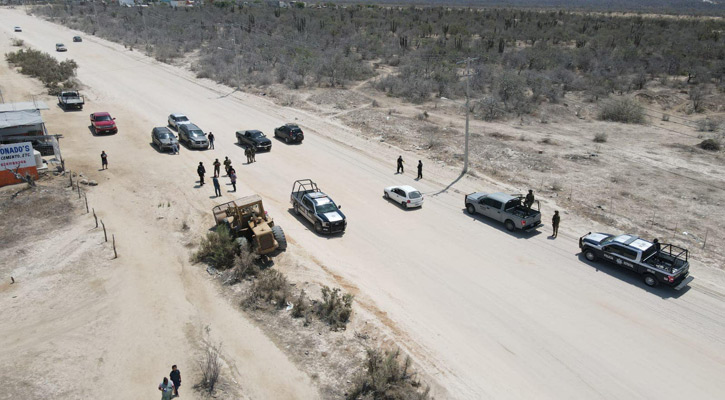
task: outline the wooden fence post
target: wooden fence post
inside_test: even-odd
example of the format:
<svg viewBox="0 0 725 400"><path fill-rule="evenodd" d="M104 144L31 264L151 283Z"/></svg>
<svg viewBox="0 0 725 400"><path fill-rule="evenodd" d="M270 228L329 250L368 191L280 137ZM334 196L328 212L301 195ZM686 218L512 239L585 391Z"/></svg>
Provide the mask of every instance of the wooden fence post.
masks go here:
<svg viewBox="0 0 725 400"><path fill-rule="evenodd" d="M85 204L86 208L86 213L89 213L89 208L87 199L87 195L84 193Z"/></svg>
<svg viewBox="0 0 725 400"><path fill-rule="evenodd" d="M112 235L113 245L114 255L114 259L116 259L118 257L117 254L115 242L115 235L116 234Z"/></svg>
<svg viewBox="0 0 725 400"><path fill-rule="evenodd" d="M71 170L68 170L70 186L71 188L73 187L72 172Z"/></svg>
<svg viewBox="0 0 725 400"><path fill-rule="evenodd" d="M103 226L104 236L105 242L107 242L107 234L104 222L101 219L102 228Z"/></svg>
<svg viewBox="0 0 725 400"><path fill-rule="evenodd" d="M95 221L95 228L98 228L98 220L97 216L95 212L95 209L93 209L93 214Z"/></svg>

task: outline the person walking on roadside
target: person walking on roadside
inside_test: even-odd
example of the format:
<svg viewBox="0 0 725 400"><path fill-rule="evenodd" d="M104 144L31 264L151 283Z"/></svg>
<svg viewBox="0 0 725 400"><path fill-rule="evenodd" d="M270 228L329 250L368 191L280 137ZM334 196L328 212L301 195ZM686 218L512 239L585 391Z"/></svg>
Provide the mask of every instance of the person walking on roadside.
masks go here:
<svg viewBox="0 0 725 400"><path fill-rule="evenodd" d="M530 210L535 201L535 198L532 190L529 190L528 193L525 198L524 204L528 210Z"/></svg>
<svg viewBox="0 0 725 400"><path fill-rule="evenodd" d="M252 162L256 162L256 149L253 145L250 150L251 154L251 160Z"/></svg>
<svg viewBox="0 0 725 400"><path fill-rule="evenodd" d="M171 382L168 378L164 377L162 383L158 385L158 390L162 392L162 400L169 400L172 398L174 387L173 382Z"/></svg>
<svg viewBox="0 0 725 400"><path fill-rule="evenodd" d="M172 367L172 371L170 373L170 380L172 381L174 388L174 397L179 397L179 395L178 391L181 385L181 377L180 372L177 367L177 365L173 365Z"/></svg>
<svg viewBox="0 0 725 400"><path fill-rule="evenodd" d="M213 163L214 171L214 176L216 177L220 176L220 168L221 164L218 159L215 159L215 162Z"/></svg>
<svg viewBox="0 0 725 400"><path fill-rule="evenodd" d="M105 151L102 151L101 155L102 169L108 169L108 160L107 155Z"/></svg>
<svg viewBox="0 0 725 400"><path fill-rule="evenodd" d="M208 148L210 149L214 149L214 142L215 138L212 132L210 131L208 135L209 146Z"/></svg>
<svg viewBox="0 0 725 400"><path fill-rule="evenodd" d="M397 162L397 172L395 173L401 174L399 173L404 173L404 165L403 167L404 162L402 156L402 155L398 157Z"/></svg>
<svg viewBox="0 0 725 400"><path fill-rule="evenodd" d="M552 237L555 238L558 236L558 230L560 221L560 217L558 209L554 214L552 218L552 222L553 232Z"/></svg>
<svg viewBox="0 0 725 400"><path fill-rule="evenodd" d="M199 164L197 168L197 172L199 176L200 180L200 186L204 185L204 176L206 172L205 167L204 167L202 162L199 162Z"/></svg>
<svg viewBox="0 0 725 400"><path fill-rule="evenodd" d="M236 171L232 168L230 171L229 177L232 185L233 187L233 192L236 192L236 184L237 178Z"/></svg>
<svg viewBox="0 0 725 400"><path fill-rule="evenodd" d="M225 156L225 159L223 163L225 167L225 170L228 176L230 165L231 167L231 160L229 160L229 158Z"/></svg>
<svg viewBox="0 0 725 400"><path fill-rule="evenodd" d="M423 165L422 160L419 160L418 167L417 165L418 174L416 179L418 180L423 179L422 171L423 169Z"/></svg>
<svg viewBox="0 0 725 400"><path fill-rule="evenodd" d="M221 190L219 181L217 176L213 176L212 179L213 184L215 192L216 197L221 197Z"/></svg>
<svg viewBox="0 0 725 400"><path fill-rule="evenodd" d="M245 147L244 153L247 159L247 164L250 164L251 162L251 151L249 147Z"/></svg>

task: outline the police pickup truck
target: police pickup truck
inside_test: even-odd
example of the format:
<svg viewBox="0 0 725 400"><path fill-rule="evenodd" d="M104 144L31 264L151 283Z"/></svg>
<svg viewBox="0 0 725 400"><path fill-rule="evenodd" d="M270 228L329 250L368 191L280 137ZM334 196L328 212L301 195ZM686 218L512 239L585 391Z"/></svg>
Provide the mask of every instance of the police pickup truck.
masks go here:
<svg viewBox="0 0 725 400"><path fill-rule="evenodd" d="M301 215L313 224L317 233L340 233L345 231L347 223L345 215L340 210L341 206L336 205L332 199L318 188L316 183L309 179L294 181L291 197L291 201L294 211L297 215Z"/></svg>
<svg viewBox="0 0 725 400"><path fill-rule="evenodd" d="M503 193L493 193L489 194L481 192L477 192L466 195L464 201L467 212L472 215L480 214L503 223L508 231L521 230L530 230L538 227L541 223L541 214L539 210L540 206L538 201L535 202L536 209L526 207L522 205L523 195L510 195Z"/></svg>
<svg viewBox="0 0 725 400"><path fill-rule="evenodd" d="M598 259L603 259L636 272L642 276L645 284L652 287L662 284L672 287L676 290L680 290L694 279L689 273L688 250L669 244L662 244L645 240L634 235L626 234L616 236L611 234L590 232L579 239L579 246L585 258L590 261L594 261Z"/></svg>

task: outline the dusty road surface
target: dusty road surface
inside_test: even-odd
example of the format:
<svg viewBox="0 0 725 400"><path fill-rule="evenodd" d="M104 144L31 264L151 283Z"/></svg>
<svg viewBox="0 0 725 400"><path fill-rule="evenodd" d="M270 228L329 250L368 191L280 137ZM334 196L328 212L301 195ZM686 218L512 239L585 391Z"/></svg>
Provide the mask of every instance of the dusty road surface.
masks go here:
<svg viewBox="0 0 725 400"><path fill-rule="evenodd" d="M89 171L100 183L92 201L101 204L109 224L121 229L127 239L126 252L134 245L133 288L123 289L140 310L150 302L161 303L163 296L147 293L159 267L175 295L198 307L209 300L195 292L194 274L187 272L186 254L176 235L164 233L183 221L200 234L212 224L208 210L221 200L212 198L213 188L196 186L195 165L202 160L209 168L214 159L228 156L234 161L241 183L238 193L223 193L223 201L251 193L262 194L269 211L293 241L289 251L312 254L326 270L358 288L360 300L376 307L420 366L438 384L437 397L464 399L500 398L523 399L720 399L725 390L725 289L707 281L680 293L646 288L637 278L609 266L584 262L578 255L577 237L584 233L563 223L558 240L548 240L548 226L538 234L510 234L497 224L464 214L462 193L495 188L467 176L449 187L458 174L428 165L425 181L413 182L416 154L402 153L407 162L405 175L394 175L397 151L355 137L354 131L297 110L278 107L263 98L234 92L177 68L158 63L118 45L84 35L84 43L71 43L72 31L10 10L1 10L0 25L7 38L13 25L23 26L22 38L32 47L53 53L54 43L64 40L70 51L57 57L77 60L87 102L86 111L64 113L56 109L45 113L51 133L64 133L63 148L71 168ZM349 219L348 231L341 237L319 237L289 211L289 193L294 179L312 178L339 203ZM163 126L169 112L184 112L205 131L213 131L217 139L216 150L200 152L183 149L178 157L161 154L148 144L151 127ZM254 128L271 135L274 127L296 119L306 133L305 143L291 146L275 140L270 154L257 154L257 164L243 165L243 150L234 144L234 130ZM422 209L407 211L382 199L382 187L398 183L412 184L425 193L426 203ZM115 136L95 137L87 129L88 112L109 111L116 117L120 132ZM124 368L146 370L148 365L134 354L147 346L147 334L124 333L130 346ZM97 171L101 149L109 153L111 168L107 171ZM172 202L169 215L159 215L158 203ZM543 210L548 223L552 210Z"/></svg>

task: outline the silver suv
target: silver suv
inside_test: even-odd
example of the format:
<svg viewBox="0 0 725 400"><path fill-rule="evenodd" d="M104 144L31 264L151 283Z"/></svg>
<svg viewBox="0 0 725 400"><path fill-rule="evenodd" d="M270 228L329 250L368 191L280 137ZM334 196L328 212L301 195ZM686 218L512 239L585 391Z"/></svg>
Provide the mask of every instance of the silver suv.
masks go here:
<svg viewBox="0 0 725 400"><path fill-rule="evenodd" d="M189 148L202 149L206 149L210 146L207 138L205 134L199 127L194 124L184 124L179 126L179 142L183 143Z"/></svg>

